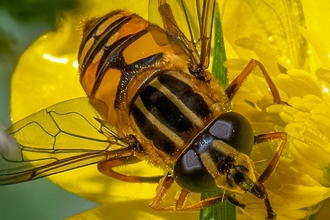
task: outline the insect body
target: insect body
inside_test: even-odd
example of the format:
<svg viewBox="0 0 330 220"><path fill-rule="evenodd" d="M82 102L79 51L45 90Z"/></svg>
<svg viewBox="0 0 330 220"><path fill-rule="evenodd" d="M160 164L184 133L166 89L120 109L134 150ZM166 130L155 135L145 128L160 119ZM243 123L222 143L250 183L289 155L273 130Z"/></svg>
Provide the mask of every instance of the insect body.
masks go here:
<svg viewBox="0 0 330 220"><path fill-rule="evenodd" d="M96 21L84 35L80 51L81 69L81 82L91 100L97 100L106 103L108 123L118 128L122 135L126 136L130 134L134 135L144 149L146 155L153 155L161 160L153 162L161 166L165 163L168 168L173 166L177 157L199 132L217 116L229 109L229 102L223 90L216 84L206 83L189 73L188 66L188 61L175 54L169 41L167 48L163 48L154 41L151 32L156 30L166 40L166 32L158 27L148 23L137 15L121 11L115 11ZM138 52L141 56L133 60L130 56L134 52L130 47L138 48ZM109 21L113 21L108 25L108 33L100 32L100 27ZM116 86L108 86L108 82L116 81ZM95 108L101 112L105 112L96 103ZM181 48L177 45L173 44L177 51ZM109 39L105 44L104 39ZM134 26L137 22L140 26ZM88 55L94 53L92 57Z"/></svg>
<svg viewBox="0 0 330 220"><path fill-rule="evenodd" d="M235 112L230 112L230 101L247 76L256 66L260 68L270 88L276 103L283 103L276 88L264 68L258 61L252 60L237 78L224 91L212 78L208 71L213 12L215 4L214 0L205 0L201 10L197 12L199 18L198 23L200 28L195 41L196 33L192 33L190 40L180 31L169 4L164 0L159 0L159 11L164 24L164 29L148 22L137 15L126 11L114 11L99 18L90 20L85 24L82 42L78 53L80 80L91 104L99 114L99 118L89 118L78 111L61 112L57 106L83 103L84 99L65 102L45 110L34 117L19 122L11 127L7 132L16 138L21 148L19 158L12 159L8 152L1 154L6 162L16 161L25 162L25 157L30 150L52 155L50 160L36 160L32 164L35 168L25 167L3 170L0 174L0 183L7 184L35 179L82 166L97 163L99 171L109 176L128 182L159 182L160 176L150 177L130 176L114 171L114 167L146 160L168 172L150 206L159 210L189 210L202 208L221 201L225 197L237 206L244 207L231 194L248 192L265 201L267 209L267 220L276 218L263 183L275 169L286 140L286 134L282 132L273 133L254 136L251 125L245 117ZM62 150L57 148L56 141L51 143L50 149L38 149L28 146L36 143L24 143L18 140L23 130L38 126L44 130L46 134L56 139L57 135L62 132L77 138L84 138L80 134L64 131L59 119L67 116L76 123L88 123L106 138L99 142L107 144L105 148L99 150L79 149ZM282 141L269 165L257 179L249 156L254 144L279 138ZM185 207L184 202L189 192L201 192L221 187L228 193ZM175 207L161 207L160 203L170 185L175 181L183 188ZM51 134L46 126L41 123L45 118L55 125L59 133ZM67 151L73 155L62 158L55 156ZM193 32L189 18L188 29ZM115 126L117 135L109 128ZM93 140L92 136L85 139Z"/></svg>

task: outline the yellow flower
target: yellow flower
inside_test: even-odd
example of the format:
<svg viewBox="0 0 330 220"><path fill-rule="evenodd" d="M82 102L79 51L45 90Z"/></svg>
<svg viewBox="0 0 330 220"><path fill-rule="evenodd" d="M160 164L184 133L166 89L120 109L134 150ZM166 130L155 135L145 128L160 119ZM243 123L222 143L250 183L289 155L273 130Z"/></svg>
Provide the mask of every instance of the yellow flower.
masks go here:
<svg viewBox="0 0 330 220"><path fill-rule="evenodd" d="M233 78L252 57L260 60L266 67L280 91L282 99L288 102L291 106L273 105L271 95L265 82L258 70L253 73L240 89L233 102L233 110L245 114L251 121L256 133L266 133L272 131L286 131L289 136L285 151L275 172L266 183L271 201L279 219L304 219L321 209L322 201L330 197L329 179L330 143L330 118L329 84L330 80L330 46L326 44L330 36L326 23L327 18L330 4L323 2L321 6L314 2L303 1L304 14L297 1L293 4L275 2L268 4L262 1L256 1L252 3L231 0L221 5L224 31L227 45L228 61L225 65L229 68L229 78ZM59 102L72 98L86 96L79 84L76 60L80 34L79 22L88 17L95 17L116 9L129 9L146 18L148 5L148 1L139 1L139 7L132 7L137 1L124 1L113 6L112 4L90 0L84 3L83 7L63 15L57 31L40 37L22 56L12 80L12 119L16 121L37 111ZM98 207L75 216L71 219L100 219L104 218L131 219L198 219L198 213L165 213L153 211L148 205L155 194L156 185L123 183L100 174L94 165L50 177L51 180L67 190L83 197L99 203ZM264 219L265 209L262 201L247 193L240 198L248 207L244 210L239 210L239 219ZM260 174L273 154L278 142L257 145L250 156L255 162L256 171ZM122 169L134 173L151 175L160 172L145 163ZM304 25L303 15L306 19L306 29ZM326 219L320 216L314 219Z"/></svg>
<svg viewBox="0 0 330 220"><path fill-rule="evenodd" d="M271 105L272 97L258 70L253 73L240 89L239 93L233 103L234 110L240 111L250 119L257 133L266 133L270 131L286 131L288 135L288 141L286 147L276 171L266 183L274 208L278 215L278 219L306 219L311 215L319 211L324 200L330 197L329 179L330 143L330 126L329 119L330 113L329 90L329 65L330 45L327 40L330 35L330 30L321 21L328 18L329 4L302 1L302 7L297 0L289 4L278 2L255 1L252 5L247 2L231 1L226 3L223 15L224 34L230 44L227 65L230 71L229 76L237 75L237 66L247 62L251 57L259 60L263 63L280 91L282 99L288 102L291 106ZM277 147L273 143L254 147L251 157L256 163L257 172L261 173L265 163L264 159L271 158L272 152ZM258 210L262 203L248 194L243 200L249 206L243 212L255 219L261 219L264 215ZM314 219L328 219L320 213ZM239 56L240 60L231 60Z"/></svg>

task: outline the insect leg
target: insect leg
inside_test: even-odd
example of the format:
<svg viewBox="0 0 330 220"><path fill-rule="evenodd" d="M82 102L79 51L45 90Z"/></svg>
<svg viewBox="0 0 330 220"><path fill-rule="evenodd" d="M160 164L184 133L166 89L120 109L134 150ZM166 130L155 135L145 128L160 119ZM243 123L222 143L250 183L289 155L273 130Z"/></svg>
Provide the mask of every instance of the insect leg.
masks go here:
<svg viewBox="0 0 330 220"><path fill-rule="evenodd" d="M184 203L187 197L190 192L184 189L182 189L182 190L177 201L176 202L175 206L165 207L161 207L159 206L166 193L166 192L174 181L174 178L170 175L172 174L167 174L162 184L158 190L156 196L150 205L150 207L156 210L161 211L188 211L199 210L202 208L208 207L220 202L221 202L225 199L226 199L236 206L237 206L244 209L245 205L241 203L233 197L229 195L225 194L221 194L217 196L206 199L192 205L184 206Z"/></svg>
<svg viewBox="0 0 330 220"><path fill-rule="evenodd" d="M275 132L273 133L263 134L255 136L254 139L254 144L256 144L269 141L276 139L280 139L281 141L281 143L276 150L274 155L267 167L263 172L258 179L259 182L262 183L266 181L273 172L277 165L279 161L281 155L283 151L287 138L287 133L285 132Z"/></svg>
<svg viewBox="0 0 330 220"><path fill-rule="evenodd" d="M154 183L158 183L161 178L163 178L163 175L159 176L144 177L140 176L130 176L116 172L112 169L115 167L141 162L142 161L135 156L137 153L141 153L141 147L138 141L137 140L133 142L127 147L122 149L117 150L116 156L113 156L106 160L98 162L98 170L105 175L112 177L125 182L141 182ZM136 138L132 136L128 138L134 139ZM114 154L113 150L110 154Z"/></svg>
<svg viewBox="0 0 330 220"><path fill-rule="evenodd" d="M276 139L280 139L281 143L278 147L273 157L267 167L260 176L257 181L256 186L254 189L259 189L254 192L255 196L256 194L257 196L258 192L262 195L267 211L267 215L266 219L271 220L276 219L276 215L272 207L267 194L266 189L263 185L263 181L264 182L268 179L275 169L279 161L280 157L282 153L287 139L287 135L286 132L274 132L276 133L262 134L254 137L254 144L256 144Z"/></svg>
<svg viewBox="0 0 330 220"><path fill-rule="evenodd" d="M260 183L259 179L252 188L250 192L258 198L263 200L266 207L267 215L266 220L272 220L276 219L276 215L271 205L266 188L265 187L261 181Z"/></svg>
<svg viewBox="0 0 330 220"><path fill-rule="evenodd" d="M287 104L281 100L279 93L275 85L271 79L265 68L262 64L262 63L257 60L251 59L247 65L242 71L231 83L227 88L226 91L227 96L231 101L239 88L246 79L249 74L257 67L259 67L271 91L273 97L274 103L281 104Z"/></svg>
<svg viewBox="0 0 330 220"><path fill-rule="evenodd" d="M173 207L163 208L159 207L160 202L161 202L165 195L167 190L168 190L174 181L174 179L170 173L168 173L165 177L165 178L161 184L161 185L158 190L155 197L152 202L151 201L150 207L156 210L166 210L170 211L171 210L175 210L175 207Z"/></svg>
<svg viewBox="0 0 330 220"><path fill-rule="evenodd" d="M245 204L240 203L240 202L233 197L227 195L222 194L215 197L212 197L201 201L195 204L184 207L178 207L174 206L170 207L158 207L159 203L158 202L157 206L150 206L154 209L160 211L194 211L199 210L203 208L209 207L217 203L219 203L226 199L234 205L243 209L245 208ZM185 196L182 202L184 202L186 198ZM176 204L178 204L179 201L178 200ZM181 193L180 196L181 198Z"/></svg>
<svg viewBox="0 0 330 220"><path fill-rule="evenodd" d="M176 208L177 210L181 210L183 206L186 199L186 198L190 192L184 189L182 189L178 199L176 203Z"/></svg>
<svg viewBox="0 0 330 220"><path fill-rule="evenodd" d="M154 183L158 183L159 181L163 176L141 177L143 176L130 176L123 174L117 172L112 169L115 167L141 162L141 160L132 155L130 156L124 156L119 158L102 161L98 163L98 170L103 174L122 181L127 182L141 182Z"/></svg>
<svg viewBox="0 0 330 220"><path fill-rule="evenodd" d="M200 210L200 209L208 207L220 202L221 202L225 199L226 199L230 202L236 206L244 209L246 205L241 203L233 197L226 194L220 194L220 195L206 199L203 200L195 204L184 207L177 207L176 211L177 210L182 211L187 211ZM180 195L181 197L181 194Z"/></svg>
<svg viewBox="0 0 330 220"><path fill-rule="evenodd" d="M272 220L276 219L276 215L271 206L270 201L268 197L268 196L264 199L264 203L266 207L267 213L267 215L266 220Z"/></svg>

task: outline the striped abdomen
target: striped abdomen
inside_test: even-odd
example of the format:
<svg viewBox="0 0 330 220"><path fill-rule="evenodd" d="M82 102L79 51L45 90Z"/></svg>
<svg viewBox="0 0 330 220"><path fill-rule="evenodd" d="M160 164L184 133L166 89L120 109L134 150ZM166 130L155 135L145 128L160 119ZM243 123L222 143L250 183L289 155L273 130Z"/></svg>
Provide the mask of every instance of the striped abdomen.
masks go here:
<svg viewBox="0 0 330 220"><path fill-rule="evenodd" d="M128 100L124 100L128 94L128 87L133 81L140 80L142 81L146 79L146 69L157 68L165 63L163 56L163 52L172 49L170 45L161 47L154 41L150 29L162 33L161 35L166 36L163 30L154 25L150 26L148 22L136 15L125 11L114 11L102 17L86 22L84 29L83 37L78 54L80 77L81 83L88 96L92 99L96 99L101 101L107 105L108 119L110 124L115 125L118 119L115 110L120 108ZM101 112L105 111L103 108L94 103L96 108Z"/></svg>

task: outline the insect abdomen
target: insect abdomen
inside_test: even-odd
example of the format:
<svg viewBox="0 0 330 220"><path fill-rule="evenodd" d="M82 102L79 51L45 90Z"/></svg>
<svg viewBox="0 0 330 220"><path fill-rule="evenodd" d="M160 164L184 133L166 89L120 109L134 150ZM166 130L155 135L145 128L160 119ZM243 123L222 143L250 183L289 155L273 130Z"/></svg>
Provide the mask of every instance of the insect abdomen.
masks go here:
<svg viewBox="0 0 330 220"><path fill-rule="evenodd" d="M155 43L149 30L151 25L139 16L125 11L115 11L97 19L88 21L85 26L84 31L83 38L78 55L80 67L80 80L83 87L95 108L101 113L106 111L108 115L103 115L111 125L115 125L117 121L117 117L115 109L118 109L120 105L126 102L127 87L132 81L137 80L136 77L147 68L154 65L162 60L164 48L160 47ZM95 102L92 100L97 100L103 102L107 108L106 110Z"/></svg>

